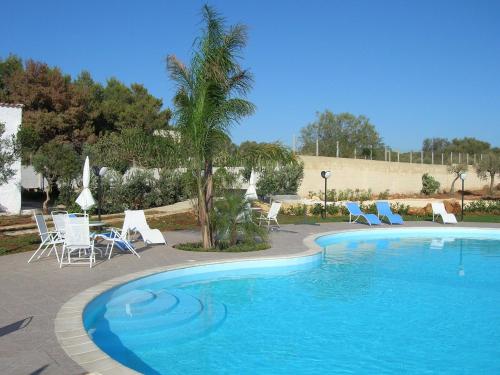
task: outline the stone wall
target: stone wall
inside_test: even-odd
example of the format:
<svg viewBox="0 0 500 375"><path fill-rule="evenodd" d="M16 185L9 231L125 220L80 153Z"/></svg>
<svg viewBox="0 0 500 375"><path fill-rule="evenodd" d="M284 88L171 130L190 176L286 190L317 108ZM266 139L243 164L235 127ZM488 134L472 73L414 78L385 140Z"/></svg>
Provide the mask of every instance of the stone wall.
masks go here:
<svg viewBox="0 0 500 375"><path fill-rule="evenodd" d="M298 192L303 197L307 196L309 191L317 192L324 190L324 182L320 174L322 170L330 170L333 174L328 180L328 189L344 190L349 189L370 189L375 193L384 192L387 188L392 193L418 193L422 187L421 178L424 173L428 173L441 183L441 188L449 191L453 176L447 172L447 165L416 164L355 159L329 157L299 156L304 163L304 178ZM465 182L465 189L480 189L489 182L480 180L475 173L473 166L469 166L469 170ZM455 185L456 190L461 189L461 183L459 179Z"/></svg>

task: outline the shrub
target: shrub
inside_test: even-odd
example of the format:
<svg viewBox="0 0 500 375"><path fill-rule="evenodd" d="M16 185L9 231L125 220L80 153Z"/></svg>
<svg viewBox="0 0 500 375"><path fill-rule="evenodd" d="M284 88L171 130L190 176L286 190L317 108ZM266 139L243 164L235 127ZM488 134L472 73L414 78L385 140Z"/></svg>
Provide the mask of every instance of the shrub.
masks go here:
<svg viewBox="0 0 500 375"><path fill-rule="evenodd" d="M477 201L472 201L465 204L464 208L464 212L473 213L483 213L496 214L500 214L500 201L496 200L496 201L479 200Z"/></svg>
<svg viewBox="0 0 500 375"><path fill-rule="evenodd" d="M315 216L320 216L322 214L323 210L323 204L317 203L313 205L315 206L311 206L310 213Z"/></svg>
<svg viewBox="0 0 500 375"><path fill-rule="evenodd" d="M404 215L408 214L408 213L410 206L399 202L397 202L391 204L391 210L395 213L402 215Z"/></svg>
<svg viewBox="0 0 500 375"><path fill-rule="evenodd" d="M212 215L212 225L215 236L215 245L221 251L239 244L247 244L267 242L267 233L265 229L253 221L251 219L247 202L244 198L242 194L237 194L227 193L224 198L215 202L214 209L215 215Z"/></svg>
<svg viewBox="0 0 500 375"><path fill-rule="evenodd" d="M102 201L101 212L105 214L122 212L127 209L144 209L172 204L189 198L187 175L176 171L162 171L158 177L155 177L151 171L136 171L126 178L125 178L118 172L111 170L102 178L101 201ZM68 211L80 211L80 207L75 202L78 192L69 184L62 184L60 188L57 204L61 204L65 205ZM91 181L90 188L97 204L90 211L90 213L97 213L98 181L96 177L92 176Z"/></svg>
<svg viewBox="0 0 500 375"><path fill-rule="evenodd" d="M291 215L294 216L302 216L306 215L308 210L308 206L304 204L297 204L299 205L295 205L289 206L285 212L285 214Z"/></svg>
<svg viewBox="0 0 500 375"><path fill-rule="evenodd" d="M426 173L422 175L422 187L421 192L426 195L430 195L435 193L439 188L440 187L440 183L427 173Z"/></svg>
<svg viewBox="0 0 500 375"><path fill-rule="evenodd" d="M378 199L381 200L387 200L389 197L390 193L389 189L387 189L383 192L380 192L378 195Z"/></svg>
<svg viewBox="0 0 500 375"><path fill-rule="evenodd" d="M375 203L367 204L365 204L361 203L360 206L361 210L365 212L366 213L371 213L376 214L377 212L376 206Z"/></svg>
<svg viewBox="0 0 500 375"><path fill-rule="evenodd" d="M302 181L304 168L303 163L298 163L296 164L291 164L275 168L265 168L261 173L257 185L258 195L267 196L278 194L296 194L301 181Z"/></svg>
<svg viewBox="0 0 500 375"><path fill-rule="evenodd" d="M340 211L339 206L338 206L335 204L330 204L328 205L326 210L328 215L333 216L334 216L338 215Z"/></svg>

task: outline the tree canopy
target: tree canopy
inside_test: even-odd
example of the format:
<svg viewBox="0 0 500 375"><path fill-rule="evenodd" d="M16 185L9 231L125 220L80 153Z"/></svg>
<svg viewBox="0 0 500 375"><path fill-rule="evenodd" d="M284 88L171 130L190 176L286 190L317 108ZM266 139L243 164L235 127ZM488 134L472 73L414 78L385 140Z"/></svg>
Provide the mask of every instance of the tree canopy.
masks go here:
<svg viewBox="0 0 500 375"><path fill-rule="evenodd" d="M0 123L0 185L4 184L13 176L15 172L12 168L12 165L16 159L17 156L15 140L14 138L4 138L5 129L5 125L2 123Z"/></svg>
<svg viewBox="0 0 500 375"><path fill-rule="evenodd" d="M303 154L315 154L316 146L316 141L318 138L320 155L325 156L336 156L336 143L339 142L340 157L349 157L353 155L355 146L359 155L370 156L370 150L383 147L382 139L374 126L366 116L358 116L348 113L335 114L328 110L317 114L317 120L301 129L300 142L300 152Z"/></svg>
<svg viewBox="0 0 500 375"><path fill-rule="evenodd" d="M497 151L499 150L489 151L489 153L483 157L483 159L478 162L475 167L478 177L485 179L489 178L490 180L489 190L490 194L493 194L494 184L496 175L500 175L500 152Z"/></svg>
<svg viewBox="0 0 500 375"><path fill-rule="evenodd" d="M453 138L451 141L445 138L425 138L422 145L422 150L425 152L429 152L433 151L437 154L444 153L446 154L451 152L456 153L471 154L477 154L486 153L491 147L490 143L471 137L466 137L462 138Z"/></svg>

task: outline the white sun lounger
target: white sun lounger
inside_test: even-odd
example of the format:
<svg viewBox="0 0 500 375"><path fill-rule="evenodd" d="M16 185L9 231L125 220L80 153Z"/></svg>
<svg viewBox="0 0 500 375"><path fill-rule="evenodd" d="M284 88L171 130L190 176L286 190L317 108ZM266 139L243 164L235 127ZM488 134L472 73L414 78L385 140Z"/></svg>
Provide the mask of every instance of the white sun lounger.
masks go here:
<svg viewBox="0 0 500 375"><path fill-rule="evenodd" d="M160 230L150 228L148 224L143 210L125 210L125 216L123 230L139 233L143 240L147 244L166 244L166 240Z"/></svg>
<svg viewBox="0 0 500 375"><path fill-rule="evenodd" d="M448 213L446 210L443 202L435 202L431 203L433 215L433 222L437 216L441 216L444 225L445 224L456 224L457 220L454 214L452 213Z"/></svg>

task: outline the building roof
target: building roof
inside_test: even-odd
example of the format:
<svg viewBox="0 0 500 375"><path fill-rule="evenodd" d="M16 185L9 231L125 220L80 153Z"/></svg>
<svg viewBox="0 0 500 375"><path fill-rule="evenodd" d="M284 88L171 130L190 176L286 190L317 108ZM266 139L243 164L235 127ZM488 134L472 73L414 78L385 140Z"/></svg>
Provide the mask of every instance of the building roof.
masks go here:
<svg viewBox="0 0 500 375"><path fill-rule="evenodd" d="M25 105L18 103L4 103L0 102L0 107L10 107L17 108L21 108Z"/></svg>

